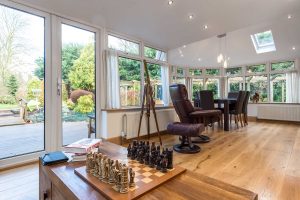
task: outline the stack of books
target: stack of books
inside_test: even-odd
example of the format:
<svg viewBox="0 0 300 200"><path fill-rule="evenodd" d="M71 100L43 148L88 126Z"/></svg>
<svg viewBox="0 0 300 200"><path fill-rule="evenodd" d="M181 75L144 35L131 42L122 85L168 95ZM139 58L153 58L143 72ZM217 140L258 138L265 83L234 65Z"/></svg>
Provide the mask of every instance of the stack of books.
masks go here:
<svg viewBox="0 0 300 200"><path fill-rule="evenodd" d="M78 141L68 145L64 147L64 153L69 157L69 161L85 161L86 159L86 154L98 148L102 140L100 139L95 139L85 138Z"/></svg>

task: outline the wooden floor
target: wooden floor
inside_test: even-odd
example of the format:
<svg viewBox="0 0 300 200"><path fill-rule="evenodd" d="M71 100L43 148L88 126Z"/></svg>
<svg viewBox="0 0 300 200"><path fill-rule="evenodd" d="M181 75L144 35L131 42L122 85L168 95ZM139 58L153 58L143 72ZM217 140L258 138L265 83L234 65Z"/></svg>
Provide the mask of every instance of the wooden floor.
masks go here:
<svg viewBox="0 0 300 200"><path fill-rule="evenodd" d="M258 193L259 199L268 200L300 200L300 126L287 124L260 122L251 122L248 127L224 133L223 131L210 131L206 134L212 137L212 142L201 145L202 150L199 154L192 155L174 153L174 162L188 169L214 178L252 191ZM38 199L38 165L31 165L17 169L0 172L0 199ZM164 145L171 147L174 143L178 143L177 137L165 135L163 138Z"/></svg>

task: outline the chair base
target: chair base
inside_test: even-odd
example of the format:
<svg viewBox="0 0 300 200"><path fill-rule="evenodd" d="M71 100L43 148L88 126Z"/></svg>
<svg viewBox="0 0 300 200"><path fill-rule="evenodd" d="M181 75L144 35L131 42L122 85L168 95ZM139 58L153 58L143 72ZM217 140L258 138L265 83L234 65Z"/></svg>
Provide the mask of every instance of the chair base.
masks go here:
<svg viewBox="0 0 300 200"><path fill-rule="evenodd" d="M210 137L203 135L201 135L197 137L193 137L192 139L192 143L207 143L211 141Z"/></svg>
<svg viewBox="0 0 300 200"><path fill-rule="evenodd" d="M180 153L189 154L193 154L197 153L201 151L201 148L200 147L196 145L192 145L192 146L188 144L177 144L173 146L173 148L176 152Z"/></svg>

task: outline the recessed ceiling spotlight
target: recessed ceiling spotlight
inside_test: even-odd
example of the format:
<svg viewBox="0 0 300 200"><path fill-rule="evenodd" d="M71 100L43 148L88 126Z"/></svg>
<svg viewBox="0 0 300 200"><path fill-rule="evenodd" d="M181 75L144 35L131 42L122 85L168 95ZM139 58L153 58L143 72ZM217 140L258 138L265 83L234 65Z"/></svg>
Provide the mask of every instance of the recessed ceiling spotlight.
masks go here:
<svg viewBox="0 0 300 200"><path fill-rule="evenodd" d="M169 0L168 3L168 5L172 5L174 3L173 0Z"/></svg>
<svg viewBox="0 0 300 200"><path fill-rule="evenodd" d="M201 61L203 59L199 58L198 57L198 61Z"/></svg>
<svg viewBox="0 0 300 200"><path fill-rule="evenodd" d="M296 47L294 46L293 45L292 50L296 50Z"/></svg>
<svg viewBox="0 0 300 200"><path fill-rule="evenodd" d="M184 57L184 55L182 54L179 56Z"/></svg>
<svg viewBox="0 0 300 200"><path fill-rule="evenodd" d="M194 19L194 15L191 14L187 17L191 20L193 20Z"/></svg>
<svg viewBox="0 0 300 200"><path fill-rule="evenodd" d="M291 19L292 17L293 16L289 14L288 17L288 19Z"/></svg>
<svg viewBox="0 0 300 200"><path fill-rule="evenodd" d="M208 25L204 25L204 28L205 30L208 29Z"/></svg>
<svg viewBox="0 0 300 200"><path fill-rule="evenodd" d="M183 45L183 48L186 48L186 45Z"/></svg>

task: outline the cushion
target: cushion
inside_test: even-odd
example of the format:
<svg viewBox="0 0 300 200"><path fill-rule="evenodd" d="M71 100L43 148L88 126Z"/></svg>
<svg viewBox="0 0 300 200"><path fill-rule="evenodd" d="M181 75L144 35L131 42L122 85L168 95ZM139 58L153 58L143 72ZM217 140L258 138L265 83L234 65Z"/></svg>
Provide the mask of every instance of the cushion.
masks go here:
<svg viewBox="0 0 300 200"><path fill-rule="evenodd" d="M168 124L167 129L167 130L170 134L177 135L192 137L195 137L201 135L199 134L205 130L204 124L192 124L184 123L174 122L176 123L172 123Z"/></svg>

